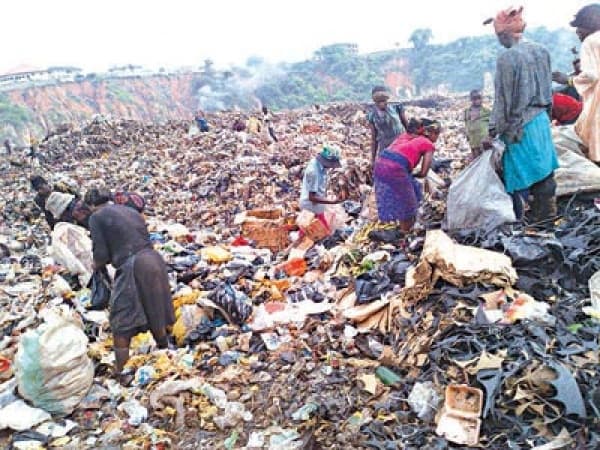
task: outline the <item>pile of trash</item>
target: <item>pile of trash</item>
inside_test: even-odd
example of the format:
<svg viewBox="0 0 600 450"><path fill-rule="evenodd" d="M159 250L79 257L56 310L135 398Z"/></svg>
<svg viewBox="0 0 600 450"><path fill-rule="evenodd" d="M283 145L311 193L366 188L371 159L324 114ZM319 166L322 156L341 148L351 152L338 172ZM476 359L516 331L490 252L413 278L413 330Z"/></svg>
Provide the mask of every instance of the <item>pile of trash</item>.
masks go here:
<svg viewBox="0 0 600 450"><path fill-rule="evenodd" d="M461 101L450 98L439 111L408 107L408 115L441 118L445 130L436 152L435 173L426 182L426 200L414 232L405 236L393 227L376 223L368 161L369 133L360 105L341 104L277 114L274 120L277 144L263 135L232 131L232 122L249 116L234 111L208 115L211 133L192 134L184 122L158 125L98 120L81 130L66 129L40 145L43 167L31 167L30 161L0 166L0 430L2 448L243 448L254 449L367 448L444 449L477 446L489 448L595 448L599 446L600 386L598 336L600 332L600 210L594 204L594 193L562 197L559 216L552 224L511 225L443 231L448 183L468 164L468 149L459 124ZM177 320L173 330L178 350L157 350L149 333L134 337L128 368L132 379L123 386L110 374L114 361L107 311L90 309L89 268L66 268L55 263L64 241L53 238L34 205L27 178L41 172L54 182L67 181L81 189L99 185L138 192L145 196L152 243L167 261ZM335 232L325 234L310 216L298 214L298 198L303 166L324 142L340 146L345 164L331 175L331 193L346 198L344 203L327 211ZM69 232L71 247L88 249L87 236ZM305 233L292 247L299 226Z"/></svg>

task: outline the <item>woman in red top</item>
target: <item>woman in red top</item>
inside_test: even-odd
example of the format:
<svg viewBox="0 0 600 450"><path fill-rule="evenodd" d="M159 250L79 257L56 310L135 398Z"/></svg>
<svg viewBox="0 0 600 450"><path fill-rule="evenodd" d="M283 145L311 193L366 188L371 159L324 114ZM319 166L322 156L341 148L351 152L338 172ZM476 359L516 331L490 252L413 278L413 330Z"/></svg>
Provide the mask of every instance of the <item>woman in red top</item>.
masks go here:
<svg viewBox="0 0 600 450"><path fill-rule="evenodd" d="M409 232L414 224L422 196L421 187L412 174L415 167L422 161L420 173L416 176L422 178L426 176L433 158L434 144L437 140L441 131L439 122L426 119L419 121L412 119L409 125L407 133L401 135L386 149L380 152L374 166L374 181L379 220L383 222L398 222L402 231Z"/></svg>

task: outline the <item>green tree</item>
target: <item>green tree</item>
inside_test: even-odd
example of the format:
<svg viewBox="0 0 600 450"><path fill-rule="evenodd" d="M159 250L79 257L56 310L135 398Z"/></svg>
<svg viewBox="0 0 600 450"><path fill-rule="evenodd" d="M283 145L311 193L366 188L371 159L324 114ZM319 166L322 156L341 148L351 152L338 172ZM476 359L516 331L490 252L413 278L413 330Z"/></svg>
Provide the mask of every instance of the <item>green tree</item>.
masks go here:
<svg viewBox="0 0 600 450"><path fill-rule="evenodd" d="M432 29L426 28L428 29L415 29L409 38L409 42L411 42L416 50L419 51L427 47L429 43L433 37Z"/></svg>

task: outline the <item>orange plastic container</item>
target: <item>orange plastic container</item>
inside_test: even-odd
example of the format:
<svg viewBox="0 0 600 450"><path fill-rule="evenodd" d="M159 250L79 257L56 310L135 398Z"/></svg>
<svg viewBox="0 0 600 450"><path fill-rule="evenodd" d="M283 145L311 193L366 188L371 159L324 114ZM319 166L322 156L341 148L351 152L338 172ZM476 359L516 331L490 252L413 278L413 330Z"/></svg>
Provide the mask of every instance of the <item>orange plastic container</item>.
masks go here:
<svg viewBox="0 0 600 450"><path fill-rule="evenodd" d="M286 262L282 264L279 268L289 276L302 276L306 273L307 269L307 262L303 259L297 258Z"/></svg>

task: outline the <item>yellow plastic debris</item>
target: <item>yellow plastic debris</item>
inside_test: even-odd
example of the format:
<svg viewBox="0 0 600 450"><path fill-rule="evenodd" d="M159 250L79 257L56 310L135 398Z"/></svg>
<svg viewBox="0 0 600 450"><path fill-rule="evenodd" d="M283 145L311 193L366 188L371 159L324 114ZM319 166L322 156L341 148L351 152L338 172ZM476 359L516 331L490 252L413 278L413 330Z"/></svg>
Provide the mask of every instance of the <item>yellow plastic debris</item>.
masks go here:
<svg viewBox="0 0 600 450"><path fill-rule="evenodd" d="M230 252L224 248L220 246L214 246L210 247L206 247L201 250L201 257L205 260L211 263L218 263L216 264L227 262L231 260L232 256Z"/></svg>

